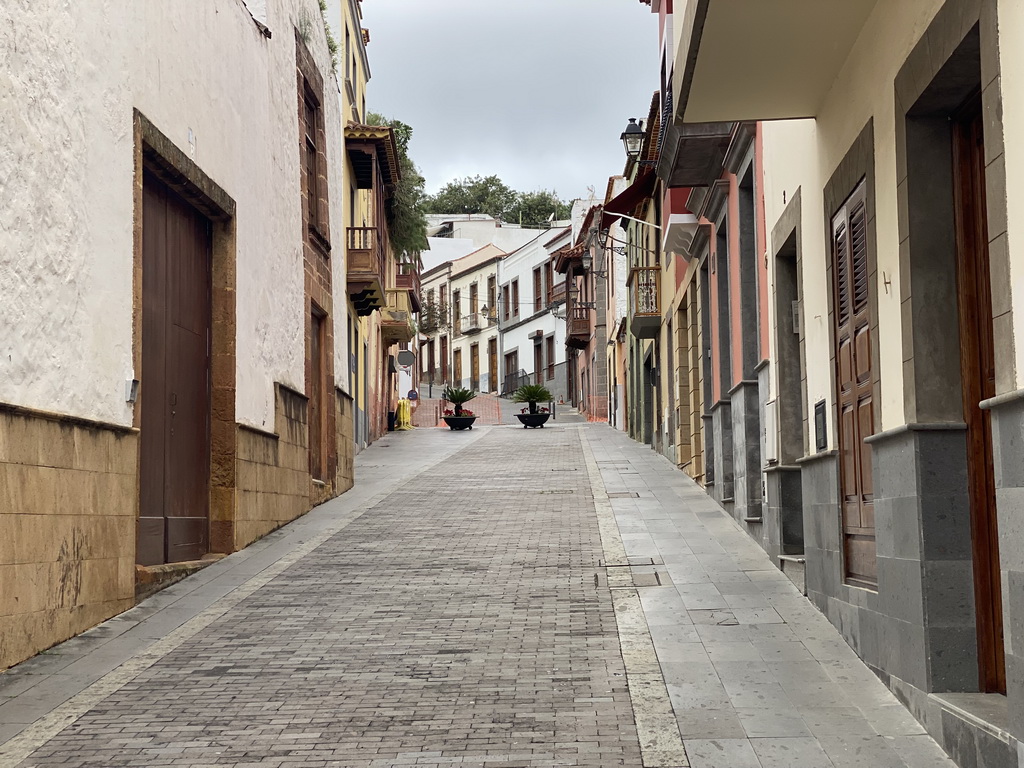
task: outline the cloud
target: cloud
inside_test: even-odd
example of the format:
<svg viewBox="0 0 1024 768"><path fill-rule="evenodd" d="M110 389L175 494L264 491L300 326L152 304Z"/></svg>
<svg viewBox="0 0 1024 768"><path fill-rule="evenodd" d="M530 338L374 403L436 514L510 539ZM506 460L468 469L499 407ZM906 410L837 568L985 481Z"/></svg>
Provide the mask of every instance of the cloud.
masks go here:
<svg viewBox="0 0 1024 768"><path fill-rule="evenodd" d="M590 185L602 190L609 176L622 172L624 157L618 137L629 117L646 116L652 95L658 86L657 16L637 0L364 0L364 25L371 30L368 108L405 121L415 128L411 151L432 192L456 177L496 174L515 189L553 189L565 198L580 197Z"/></svg>

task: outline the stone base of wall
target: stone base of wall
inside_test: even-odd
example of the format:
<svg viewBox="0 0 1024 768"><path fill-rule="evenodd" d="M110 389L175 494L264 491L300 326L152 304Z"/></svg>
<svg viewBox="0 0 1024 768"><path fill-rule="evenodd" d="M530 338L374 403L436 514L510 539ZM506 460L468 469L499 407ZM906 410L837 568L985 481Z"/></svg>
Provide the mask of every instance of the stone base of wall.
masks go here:
<svg viewBox="0 0 1024 768"><path fill-rule="evenodd" d="M8 406L0 405L0 632L0 669L6 668L119 613L134 604L138 434L131 429Z"/></svg>
<svg viewBox="0 0 1024 768"><path fill-rule="evenodd" d="M348 395L336 390L335 405L335 421L337 453L337 475L322 482L311 479L309 465L308 400L303 395L278 384L276 391L275 434L239 425L238 431L236 504L233 517L233 550L241 549L274 530L306 513L309 509L350 489L354 483L354 403Z"/></svg>
<svg viewBox="0 0 1024 768"><path fill-rule="evenodd" d="M734 498L733 435L733 426L730 403L726 400L716 404L711 412L711 433L713 441L714 479L714 489L711 497L731 511Z"/></svg>
<svg viewBox="0 0 1024 768"><path fill-rule="evenodd" d="M337 473L334 483L334 495L338 495L351 489L354 484L354 457L356 452L355 437L355 407L353 399L347 394L340 390L336 390L336 416L335 423L337 435Z"/></svg>
<svg viewBox="0 0 1024 768"><path fill-rule="evenodd" d="M734 483L734 514L741 523L748 520L762 519L761 441L760 418L761 400L758 382L741 382L730 393L731 428ZM761 538L759 531L751 532L759 542Z"/></svg>
<svg viewBox="0 0 1024 768"><path fill-rule="evenodd" d="M793 466L775 466L766 471L766 496L763 508L763 528L761 545L778 566L780 555L795 555L804 553L803 507L800 468Z"/></svg>
<svg viewBox="0 0 1024 768"><path fill-rule="evenodd" d="M1024 528L1020 525L1024 517L1024 389L992 402L993 449L1004 613L1003 618L1005 643L1008 710L1008 730L1018 739L1024 742Z"/></svg>

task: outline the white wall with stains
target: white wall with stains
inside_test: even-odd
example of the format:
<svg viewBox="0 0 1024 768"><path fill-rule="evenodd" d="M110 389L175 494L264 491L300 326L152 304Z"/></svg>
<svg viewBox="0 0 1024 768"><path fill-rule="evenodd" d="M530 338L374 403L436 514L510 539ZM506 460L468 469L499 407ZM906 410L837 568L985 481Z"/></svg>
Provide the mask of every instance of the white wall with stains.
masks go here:
<svg viewBox="0 0 1024 768"><path fill-rule="evenodd" d="M235 200L237 219L237 420L257 427L274 428L274 381L304 391L304 318L300 181L294 29L301 29L323 73L336 306L344 323L342 140L339 97L316 0L267 0L258 4L272 37L265 37L242 0L99 0L76 4L58 0L6 0L0 7L0 402L129 425L133 414L125 399L125 381L132 378L133 159L133 110L137 108ZM335 333L336 359L347 362L347 332Z"/></svg>

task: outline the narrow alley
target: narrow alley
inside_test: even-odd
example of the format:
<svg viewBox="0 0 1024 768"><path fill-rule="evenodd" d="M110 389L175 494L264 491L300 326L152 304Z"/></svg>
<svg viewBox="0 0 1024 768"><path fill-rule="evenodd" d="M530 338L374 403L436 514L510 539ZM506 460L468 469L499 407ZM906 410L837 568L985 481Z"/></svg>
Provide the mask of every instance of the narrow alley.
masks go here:
<svg viewBox="0 0 1024 768"><path fill-rule="evenodd" d="M613 429L562 419L539 431L497 426L459 432L431 428L389 435L357 456L355 489L104 623L19 665L0 678L0 765L27 768L87 766L180 767L558 766L696 768L935 768L953 765L892 693L868 670L830 624L714 501L667 460Z"/></svg>

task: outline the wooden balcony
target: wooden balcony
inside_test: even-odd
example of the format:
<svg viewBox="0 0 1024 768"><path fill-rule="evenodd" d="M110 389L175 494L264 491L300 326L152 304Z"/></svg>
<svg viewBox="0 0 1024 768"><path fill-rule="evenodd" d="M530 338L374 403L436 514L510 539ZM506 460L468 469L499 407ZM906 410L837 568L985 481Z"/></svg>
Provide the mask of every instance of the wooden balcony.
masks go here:
<svg viewBox="0 0 1024 768"><path fill-rule="evenodd" d="M590 309L579 306L569 306L566 317L566 346L579 349L587 348L591 337L591 326Z"/></svg>
<svg viewBox="0 0 1024 768"><path fill-rule="evenodd" d="M385 305L385 290L386 270L385 266L386 248L377 227L352 227L347 229L347 289L359 316L368 316Z"/></svg>
<svg viewBox="0 0 1024 768"><path fill-rule="evenodd" d="M386 304L380 315L382 338L387 345L402 342L410 342L415 338L416 330L413 322L411 300L409 291L403 288L386 290Z"/></svg>
<svg viewBox="0 0 1024 768"><path fill-rule="evenodd" d="M401 271L396 277L396 288L408 290L412 306L412 311L418 314L421 310L420 296L421 290L421 280L419 271L412 264L402 264Z"/></svg>
<svg viewBox="0 0 1024 768"><path fill-rule="evenodd" d="M566 282L562 281L553 285L549 291L548 300L548 305L553 305L565 303L567 299L567 293Z"/></svg>
<svg viewBox="0 0 1024 768"><path fill-rule="evenodd" d="M630 293L630 331L635 338L657 338L660 332L662 317L660 302L660 266L652 267L637 267L632 270L627 281Z"/></svg>

